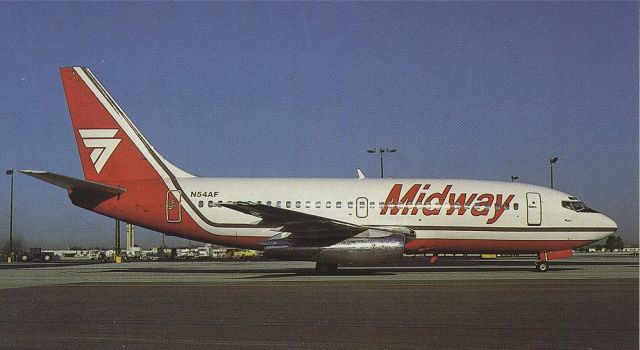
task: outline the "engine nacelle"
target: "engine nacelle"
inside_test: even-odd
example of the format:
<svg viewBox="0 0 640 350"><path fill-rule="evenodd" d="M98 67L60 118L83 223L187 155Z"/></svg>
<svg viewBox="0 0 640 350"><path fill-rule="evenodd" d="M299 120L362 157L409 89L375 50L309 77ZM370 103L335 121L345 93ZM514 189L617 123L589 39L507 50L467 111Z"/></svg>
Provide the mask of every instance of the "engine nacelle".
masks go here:
<svg viewBox="0 0 640 350"><path fill-rule="evenodd" d="M386 231L383 235L379 234L384 231L372 230L367 231L376 231L363 235L359 235L342 241L333 245L324 247L269 247L264 250L264 257L287 260L310 261L342 265L380 265L395 262L401 259L404 252L405 236L400 234L390 234Z"/></svg>

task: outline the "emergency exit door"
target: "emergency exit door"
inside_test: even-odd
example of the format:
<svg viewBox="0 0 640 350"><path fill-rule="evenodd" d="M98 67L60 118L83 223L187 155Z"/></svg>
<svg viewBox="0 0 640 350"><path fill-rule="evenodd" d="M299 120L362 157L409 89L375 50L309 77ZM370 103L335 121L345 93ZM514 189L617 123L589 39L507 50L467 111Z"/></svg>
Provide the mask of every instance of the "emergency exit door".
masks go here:
<svg viewBox="0 0 640 350"><path fill-rule="evenodd" d="M530 192L526 194L527 200L527 215L528 225L533 226L537 226L541 225L542 220L541 201L541 197L539 193L534 193Z"/></svg>
<svg viewBox="0 0 640 350"><path fill-rule="evenodd" d="M359 218L366 218L368 215L368 202L367 198L363 197L359 197L356 201L356 216Z"/></svg>
<svg viewBox="0 0 640 350"><path fill-rule="evenodd" d="M174 223L181 222L181 190L168 190L166 196L166 218L167 222Z"/></svg>

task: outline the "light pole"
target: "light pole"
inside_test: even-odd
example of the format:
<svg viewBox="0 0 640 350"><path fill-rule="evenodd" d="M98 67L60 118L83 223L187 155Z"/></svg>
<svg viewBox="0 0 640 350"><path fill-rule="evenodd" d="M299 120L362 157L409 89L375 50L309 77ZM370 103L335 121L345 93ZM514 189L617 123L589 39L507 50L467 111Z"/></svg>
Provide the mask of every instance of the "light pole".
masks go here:
<svg viewBox="0 0 640 350"><path fill-rule="evenodd" d="M520 178L517 176L511 176L511 182L516 182L514 181Z"/></svg>
<svg viewBox="0 0 640 350"><path fill-rule="evenodd" d="M553 164L555 164L558 160L560 158L556 157L554 157L549 159L550 165L550 186L553 190L554 186L553 173Z"/></svg>
<svg viewBox="0 0 640 350"><path fill-rule="evenodd" d="M379 148L368 149L366 153L379 153L380 155L380 164L381 178L384 178L384 168L383 157L384 153L392 153L396 152L396 149L390 148Z"/></svg>
<svg viewBox="0 0 640 350"><path fill-rule="evenodd" d="M115 255L118 256L121 254L121 250L120 233L120 221L117 219L115 219L115 238L114 236L115 242ZM114 257L115 261L116 257Z"/></svg>
<svg viewBox="0 0 640 350"><path fill-rule="evenodd" d="M6 175L10 175L11 177L10 194L10 207L9 230L9 255L11 258L12 263L13 261L13 233L12 235L13 230L12 226L13 216L13 203L14 175L14 171L13 169L9 169L7 170L6 171Z"/></svg>

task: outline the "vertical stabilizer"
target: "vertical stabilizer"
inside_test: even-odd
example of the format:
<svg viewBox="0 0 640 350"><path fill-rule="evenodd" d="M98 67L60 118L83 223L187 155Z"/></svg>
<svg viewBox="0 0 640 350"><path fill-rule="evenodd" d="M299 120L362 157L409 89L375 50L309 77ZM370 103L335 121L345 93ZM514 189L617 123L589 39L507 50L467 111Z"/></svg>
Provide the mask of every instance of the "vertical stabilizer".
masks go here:
<svg viewBox="0 0 640 350"><path fill-rule="evenodd" d="M60 71L84 174L87 180L114 185L119 185L132 180L143 180L174 179L178 177L190 177L193 176L166 161L150 144L88 68L80 67L63 67Z"/></svg>

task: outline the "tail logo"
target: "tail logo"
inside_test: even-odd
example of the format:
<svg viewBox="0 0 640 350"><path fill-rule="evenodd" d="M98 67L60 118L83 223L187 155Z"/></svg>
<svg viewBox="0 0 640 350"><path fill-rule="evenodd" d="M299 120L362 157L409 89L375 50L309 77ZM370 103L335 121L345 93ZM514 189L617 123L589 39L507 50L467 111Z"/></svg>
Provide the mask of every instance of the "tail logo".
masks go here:
<svg viewBox="0 0 640 350"><path fill-rule="evenodd" d="M121 141L119 138L114 138L119 129L77 129L84 143L85 147L93 149L90 155L91 160L98 175Z"/></svg>

